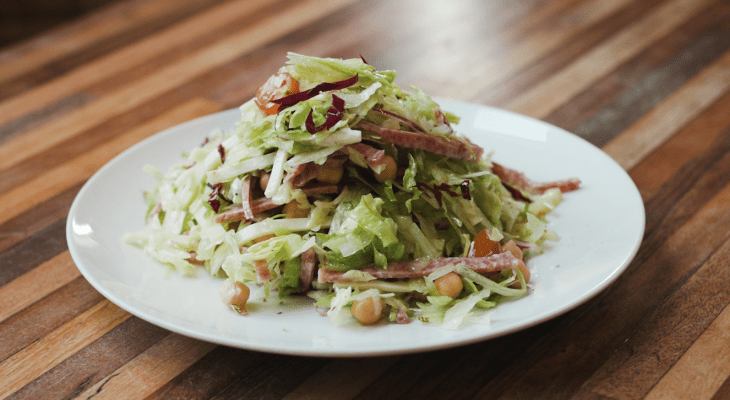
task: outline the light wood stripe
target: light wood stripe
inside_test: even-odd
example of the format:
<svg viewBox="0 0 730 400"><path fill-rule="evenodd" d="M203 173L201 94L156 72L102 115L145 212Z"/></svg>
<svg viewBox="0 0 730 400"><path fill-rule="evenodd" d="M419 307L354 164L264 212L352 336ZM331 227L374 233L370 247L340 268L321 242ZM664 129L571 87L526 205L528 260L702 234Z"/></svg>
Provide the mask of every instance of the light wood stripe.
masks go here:
<svg viewBox="0 0 730 400"><path fill-rule="evenodd" d="M0 322L19 311L39 300L55 290L77 278L80 274L67 250L5 285L0 287L0 306Z"/></svg>
<svg viewBox="0 0 730 400"><path fill-rule="evenodd" d="M202 99L194 99L142 126L96 148L92 151L84 154L12 189L0 196L0 224L43 203L56 194L76 185L87 179L96 171L118 154L140 141L164 129L195 118L215 112L220 110L221 106L208 100Z"/></svg>
<svg viewBox="0 0 730 400"><path fill-rule="evenodd" d="M105 300L79 315L44 337L19 351L0 364L0 382L4 382L0 389L0 399L4 399L25 385L33 381L38 377L126 320L131 315L106 300Z"/></svg>
<svg viewBox="0 0 730 400"><path fill-rule="evenodd" d="M180 23L146 39L128 46L107 56L91 62L57 79L36 87L0 104L0 125L30 112L41 108L75 92L141 64L165 51L182 45L204 35L216 26L221 26L272 4L275 0L264 0L253 2L239 2L225 3Z"/></svg>
<svg viewBox="0 0 730 400"><path fill-rule="evenodd" d="M668 34L706 7L709 1L697 1L675 0L662 6L650 14L615 35L604 43L587 53L539 85L506 104L508 109L537 118L543 118L572 98L592 85L619 65L638 54L664 35Z"/></svg>
<svg viewBox="0 0 730 400"><path fill-rule="evenodd" d="M727 350L730 345L730 305L724 310L702 334L676 363L662 378L647 395L645 399L666 399L670 398L699 399L711 399L730 374L730 354ZM730 240L725 245L709 262L724 263L730 258ZM725 201L730 205L730 197L726 197Z"/></svg>
<svg viewBox="0 0 730 400"><path fill-rule="evenodd" d="M288 34L305 25L332 12L335 8L350 4L354 0L335 0L330 3L332 8L324 8L314 0L301 2L281 13L260 21L238 33L173 64L152 75L126 86L94 103L80 108L76 111L39 129L14 138L0 148L0 169L6 168L32 156L48 150L61 141L68 139L114 115L118 115L153 98L158 95L181 85L188 80L198 75L230 61L256 48L273 39L272 33L278 37Z"/></svg>
<svg viewBox="0 0 730 400"><path fill-rule="evenodd" d="M297 399L304 400L322 400L333 399L342 400L355 398L365 387L371 384L396 363L401 358L397 357L389 357L385 358L347 359L333 360L281 400L293 400Z"/></svg>
<svg viewBox="0 0 730 400"><path fill-rule="evenodd" d="M680 129L730 89L730 52L728 52L675 92L626 130L606 145L603 150L618 162L623 168L628 170L634 167Z"/></svg>
<svg viewBox="0 0 730 400"><path fill-rule="evenodd" d="M175 334L170 335L129 362L109 376L88 389L75 399L111 399L115 400L130 399L139 399L147 397L214 349L216 345Z"/></svg>

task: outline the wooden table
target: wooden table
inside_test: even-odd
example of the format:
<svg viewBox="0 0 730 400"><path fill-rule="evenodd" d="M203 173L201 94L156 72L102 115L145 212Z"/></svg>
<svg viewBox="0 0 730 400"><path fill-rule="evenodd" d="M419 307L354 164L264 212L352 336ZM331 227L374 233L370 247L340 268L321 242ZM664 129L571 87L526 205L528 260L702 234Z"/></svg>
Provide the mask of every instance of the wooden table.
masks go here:
<svg viewBox="0 0 730 400"><path fill-rule="evenodd" d="M341 398L580 398L724 399L730 397L730 22L730 2L719 0L623 0L385 1L367 0L293 1L133 0L120 2L66 26L0 52L0 399L111 398ZM513 334L472 345L420 354L359 359L280 356L223 347L180 336L132 316L106 300L79 274L66 246L65 225L70 204L86 180L110 159L133 144L161 130L193 118L240 105L283 63L289 50L311 55L364 58L380 68L397 70L400 85L410 83L435 96L497 106L551 122L599 146L627 170L642 194L647 214L644 241L634 261L617 281L590 301L555 319Z"/></svg>

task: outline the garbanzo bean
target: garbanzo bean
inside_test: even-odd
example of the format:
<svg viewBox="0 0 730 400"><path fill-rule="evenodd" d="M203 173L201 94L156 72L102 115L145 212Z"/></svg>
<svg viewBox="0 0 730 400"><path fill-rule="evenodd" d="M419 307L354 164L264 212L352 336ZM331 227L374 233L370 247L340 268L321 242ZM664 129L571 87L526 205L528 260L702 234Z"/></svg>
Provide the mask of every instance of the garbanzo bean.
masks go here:
<svg viewBox="0 0 730 400"><path fill-rule="evenodd" d="M224 304L240 314L247 314L245 307L250 295L250 290L245 283L233 281L230 277L223 282L220 288L219 293L220 297Z"/></svg>
<svg viewBox="0 0 730 400"><path fill-rule="evenodd" d="M326 165L321 168L319 173L316 179L322 183L335 184L339 183L342 178L344 171L342 166L328 166Z"/></svg>
<svg viewBox="0 0 730 400"><path fill-rule="evenodd" d="M259 181L259 185L261 189L265 191L268 184L270 178L270 174L265 172L261 174Z"/></svg>
<svg viewBox="0 0 730 400"><path fill-rule="evenodd" d="M456 272L451 272L433 281L436 288L440 295L455 298L460 294L463 289L463 283L460 276Z"/></svg>
<svg viewBox="0 0 730 400"><path fill-rule="evenodd" d="M283 212L286 216L287 219L296 218L303 218L308 216L310 210L307 208L302 208L297 200L292 200L283 207Z"/></svg>
<svg viewBox="0 0 730 400"><path fill-rule="evenodd" d="M378 297L376 298L372 297L369 297L353 302L351 309L352 314L361 324L368 325L377 322L382 316L382 312L385 306L384 302Z"/></svg>
<svg viewBox="0 0 730 400"><path fill-rule="evenodd" d="M377 181L382 183L388 180L392 180L396 177L397 169L397 165L394 159L390 156L387 155L382 159L385 164L385 168L379 173L375 173L375 177Z"/></svg>

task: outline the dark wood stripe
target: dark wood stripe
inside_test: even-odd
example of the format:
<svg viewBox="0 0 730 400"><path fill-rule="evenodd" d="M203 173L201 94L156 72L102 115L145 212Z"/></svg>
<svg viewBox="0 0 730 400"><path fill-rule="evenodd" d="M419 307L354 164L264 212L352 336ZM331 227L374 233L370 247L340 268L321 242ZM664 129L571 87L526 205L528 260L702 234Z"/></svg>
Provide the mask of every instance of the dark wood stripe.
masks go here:
<svg viewBox="0 0 730 400"><path fill-rule="evenodd" d="M57 235L61 233L61 226L64 222L72 202L83 184L79 184L57 195L35 208L19 215L1 225L0 226L0 259L0 265L5 266L12 262L20 262L29 254L33 253L31 242L43 242L42 237L50 233ZM9 268L0 268L0 286L13 278L4 278L2 271ZM30 241L23 246L6 252L6 250L26 239ZM61 250L56 249L51 252L58 254ZM37 239L30 238L34 235L39 235ZM15 252L16 256L10 257L11 252ZM40 262L33 262L33 267ZM42 258L51 258L46 255ZM53 224L54 228L50 228Z"/></svg>
<svg viewBox="0 0 730 400"><path fill-rule="evenodd" d="M65 231L66 223L66 219L64 218L51 224L15 245L0 253L0 286L8 282L67 249Z"/></svg>
<svg viewBox="0 0 730 400"><path fill-rule="evenodd" d="M711 400L724 400L730 398L730 377L728 377L724 382L717 392L714 395Z"/></svg>
<svg viewBox="0 0 730 400"><path fill-rule="evenodd" d="M689 21L683 26L605 78L595 86L551 114L545 120L569 130L598 146L603 146L614 137L627 128L661 101L730 49L730 31L727 19L730 14L730 5L718 3ZM596 110L597 102L602 104L600 110Z"/></svg>
<svg viewBox="0 0 730 400"><path fill-rule="evenodd" d="M0 361L4 360L58 327L102 300L103 296L94 289L82 276L73 281L22 311L17 313L0 324L0 343L4 343L0 348Z"/></svg>
<svg viewBox="0 0 730 400"><path fill-rule="evenodd" d="M8 398L13 400L28 399L70 399L76 397L90 387L113 373L119 368L167 336L170 332L137 318L131 317L102 337L47 372Z"/></svg>
<svg viewBox="0 0 730 400"><path fill-rule="evenodd" d="M71 53L65 54L63 58L57 59L37 68L28 71L24 74L4 84L0 83L0 100L9 98L33 87L38 86L71 70L148 36L153 35L173 24L191 16L216 3L216 0L197 0L193 2L180 2L178 6L168 8L168 13L164 14L153 20L141 21L134 19L129 19L130 23L129 27L114 36L107 38Z"/></svg>

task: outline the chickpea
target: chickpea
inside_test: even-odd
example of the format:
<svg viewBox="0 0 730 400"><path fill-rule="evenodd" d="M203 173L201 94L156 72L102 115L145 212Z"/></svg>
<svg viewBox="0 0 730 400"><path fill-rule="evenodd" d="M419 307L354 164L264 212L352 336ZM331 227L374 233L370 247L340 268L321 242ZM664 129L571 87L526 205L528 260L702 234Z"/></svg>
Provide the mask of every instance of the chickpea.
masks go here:
<svg viewBox="0 0 730 400"><path fill-rule="evenodd" d="M268 184L270 178L270 174L265 172L261 174L259 181L259 185L261 189L265 191Z"/></svg>
<svg viewBox="0 0 730 400"><path fill-rule="evenodd" d="M511 240L505 244L501 249L502 252L507 251L509 251L513 256L519 260L523 260L523 253L521 249L512 241Z"/></svg>
<svg viewBox="0 0 730 400"><path fill-rule="evenodd" d="M351 309L351 313L361 324L366 325L373 324L382 318L382 312L385 306L384 302L378 297L367 297L367 298L353 302Z"/></svg>
<svg viewBox="0 0 730 400"><path fill-rule="evenodd" d="M259 243L275 237L275 234L270 234L262 236L261 236L254 239L253 240L254 243Z"/></svg>
<svg viewBox="0 0 730 400"><path fill-rule="evenodd" d="M308 208L304 208L300 207L298 200L292 200L284 206L283 211L287 219L296 218L303 218L308 216L310 211Z"/></svg>
<svg viewBox="0 0 730 400"><path fill-rule="evenodd" d="M322 183L335 184L339 183L343 176L344 170L342 166L332 166L324 165L320 170L318 175L316 179Z"/></svg>
<svg viewBox="0 0 730 400"><path fill-rule="evenodd" d="M219 295L224 304L240 314L247 314L245 307L250 295L250 289L244 283L235 281L228 277L222 284L219 291Z"/></svg>
<svg viewBox="0 0 730 400"><path fill-rule="evenodd" d="M456 272L451 272L433 281L440 295L455 298L460 294L463 289L463 283L460 276Z"/></svg>
<svg viewBox="0 0 730 400"><path fill-rule="evenodd" d="M388 180L392 180L396 177L397 169L397 165L394 159L390 156L386 155L383 159L383 163L385 164L385 168L379 173L375 173L375 177L377 181L382 183Z"/></svg>

